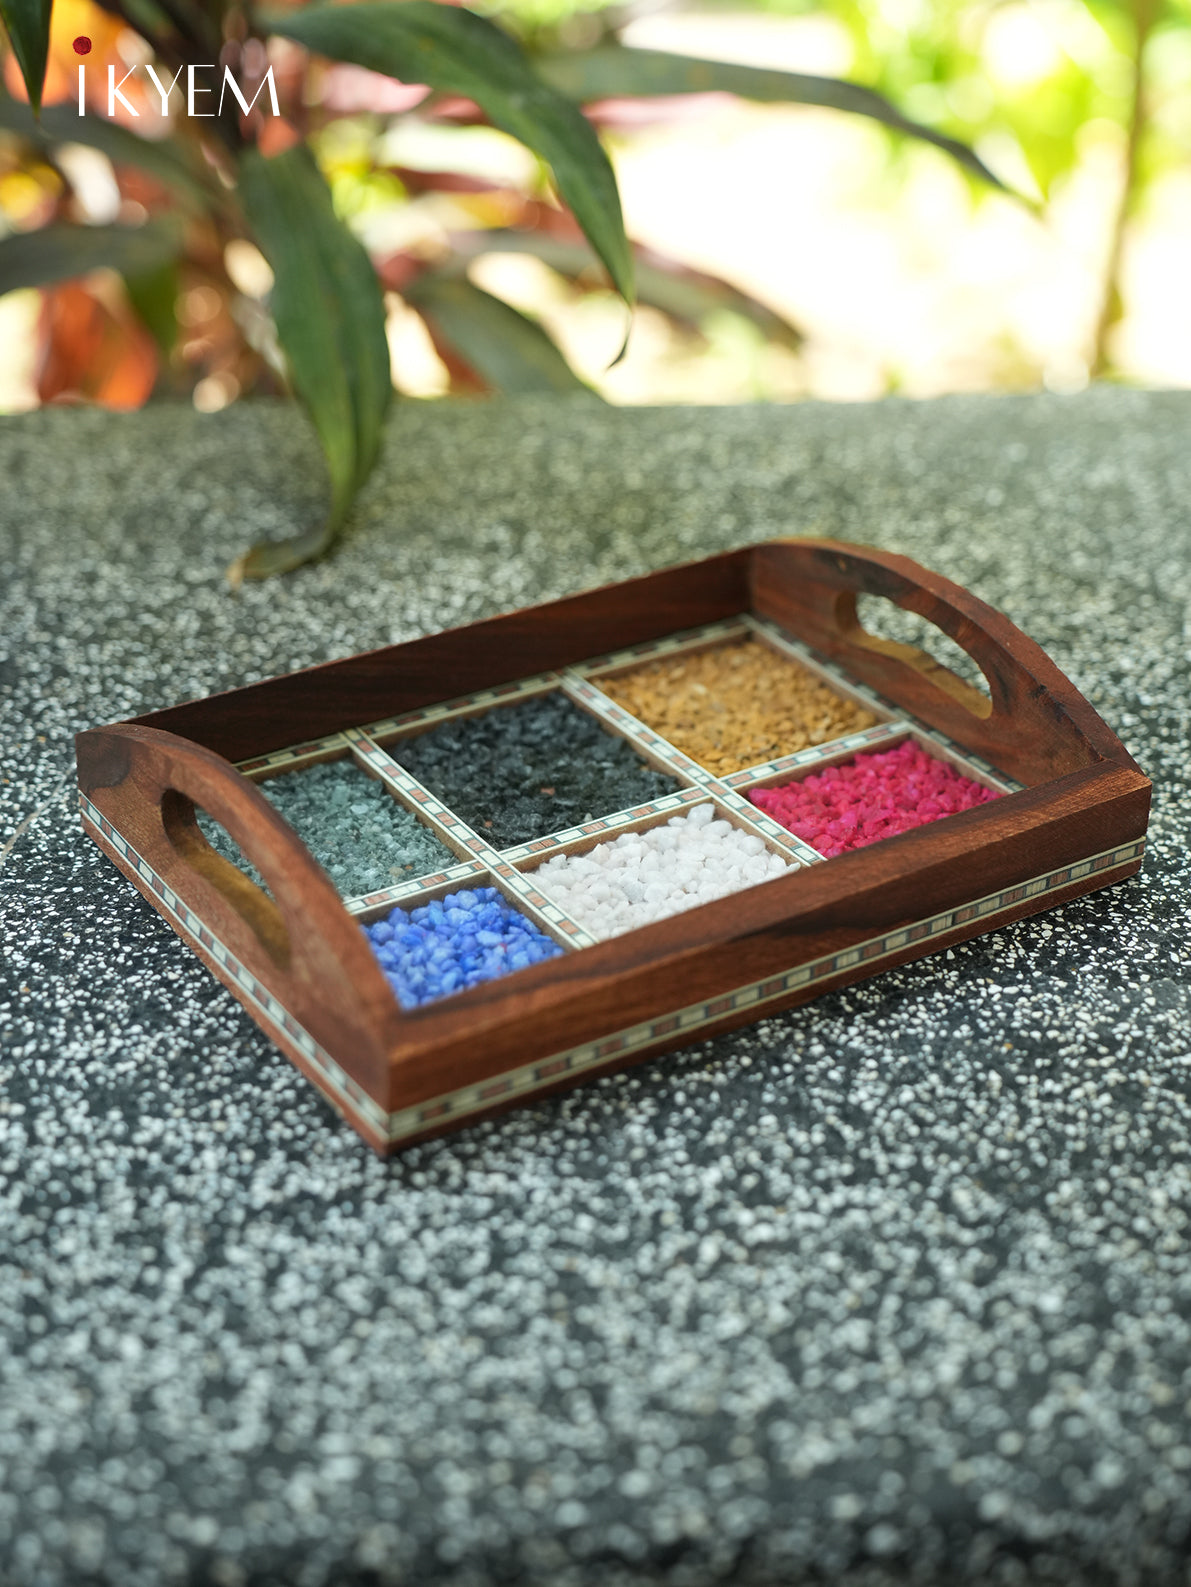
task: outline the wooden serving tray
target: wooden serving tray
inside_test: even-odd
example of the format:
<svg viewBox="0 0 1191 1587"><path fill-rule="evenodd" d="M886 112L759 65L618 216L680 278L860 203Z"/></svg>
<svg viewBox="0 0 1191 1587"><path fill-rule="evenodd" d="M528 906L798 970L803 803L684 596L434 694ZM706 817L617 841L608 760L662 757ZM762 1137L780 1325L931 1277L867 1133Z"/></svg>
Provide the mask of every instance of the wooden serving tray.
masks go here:
<svg viewBox="0 0 1191 1587"><path fill-rule="evenodd" d="M447 1131L514 1104L722 1031L1132 875L1141 866L1151 786L1114 734L1036 645L972 594L900 556L829 541L773 541L83 733L76 739L83 827L364 1139L383 1152ZM401 768L401 740L452 716L469 715L557 688L679 780L677 792L632 812L600 812L582 827L499 853ZM611 668L747 633L799 659L880 718L876 727L721 779L689 759L606 697L598 679ZM752 888L597 944L534 886L531 869L544 859L708 801L800 867ZM746 791L909 736L1004 797L827 861L746 801ZM346 902L254 782L314 762L348 756L382 783L459 857L453 868ZM411 1011L398 1006L360 923L467 886L493 886L568 950L558 957ZM879 595L930 620L968 652L988 682L987 696L920 651L869 635L857 621L857 595ZM196 806L224 828L267 882L268 894L209 846L197 822Z"/></svg>

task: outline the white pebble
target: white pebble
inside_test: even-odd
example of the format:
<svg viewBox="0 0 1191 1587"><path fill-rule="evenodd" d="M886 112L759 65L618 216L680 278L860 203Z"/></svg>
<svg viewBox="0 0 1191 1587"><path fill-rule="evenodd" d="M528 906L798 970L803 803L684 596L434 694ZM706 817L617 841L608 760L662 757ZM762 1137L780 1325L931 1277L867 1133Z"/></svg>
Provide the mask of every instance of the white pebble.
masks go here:
<svg viewBox="0 0 1191 1587"><path fill-rule="evenodd" d="M797 866L768 850L761 839L721 818L709 802L656 827L603 842L582 855L557 855L538 868L533 878L542 891L598 940L609 938L777 876Z"/></svg>

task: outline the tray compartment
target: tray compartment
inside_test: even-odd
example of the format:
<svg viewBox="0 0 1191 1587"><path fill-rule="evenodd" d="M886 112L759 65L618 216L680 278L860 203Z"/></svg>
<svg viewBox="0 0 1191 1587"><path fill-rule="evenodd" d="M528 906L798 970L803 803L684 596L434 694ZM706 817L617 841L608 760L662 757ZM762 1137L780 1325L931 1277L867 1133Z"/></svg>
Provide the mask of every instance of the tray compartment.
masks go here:
<svg viewBox="0 0 1191 1587"><path fill-rule="evenodd" d="M363 928L387 980L403 1009L416 1008L525 969L561 954L565 949L530 916L513 906L495 885L452 891L403 908L399 906Z"/></svg>
<svg viewBox="0 0 1191 1587"><path fill-rule="evenodd" d="M583 836L538 864L531 873L540 891L566 911L596 941L603 941L788 874L800 862L759 836L753 823L711 799L703 799L676 813L654 811L631 823L614 836Z"/></svg>
<svg viewBox="0 0 1191 1587"><path fill-rule="evenodd" d="M494 849L503 850L677 791L678 778L652 763L641 749L607 728L558 688L476 714L458 715L435 726L383 743L389 756Z"/></svg>
<svg viewBox="0 0 1191 1587"><path fill-rule="evenodd" d="M719 777L875 726L879 718L877 712L841 691L790 656L784 655L758 632L746 632L738 636L632 666L587 673L602 692L705 769Z"/></svg>
<svg viewBox="0 0 1191 1587"><path fill-rule="evenodd" d="M360 766L345 747L335 755L304 759L297 769L285 763L253 778L266 798L296 832L345 899L354 899L382 888L409 882L455 865L458 858L413 811L406 807L385 784ZM199 826L214 849L237 865L260 886L263 880L223 828L204 813L199 813Z"/></svg>
<svg viewBox="0 0 1191 1587"><path fill-rule="evenodd" d="M972 774L974 767L958 765L921 734L905 731L890 743L845 755L837 754L817 767L761 778L749 788L747 798L773 820L829 859L980 806L1002 796L1003 790Z"/></svg>

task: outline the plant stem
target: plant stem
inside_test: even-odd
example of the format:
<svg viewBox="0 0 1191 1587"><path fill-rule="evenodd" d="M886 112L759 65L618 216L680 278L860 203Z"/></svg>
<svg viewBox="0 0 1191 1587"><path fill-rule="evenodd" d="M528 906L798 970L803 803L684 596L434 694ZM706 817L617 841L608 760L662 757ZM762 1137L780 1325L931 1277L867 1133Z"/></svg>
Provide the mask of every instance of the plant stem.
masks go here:
<svg viewBox="0 0 1191 1587"><path fill-rule="evenodd" d="M1130 109L1123 176L1112 231L1093 349L1091 374L1102 377L1112 369L1108 345L1110 335L1124 315L1120 280L1126 236L1136 194L1140 149L1147 129L1150 109L1145 71L1146 47L1161 8L1161 0L1133 0L1132 7L1135 35L1132 68Z"/></svg>

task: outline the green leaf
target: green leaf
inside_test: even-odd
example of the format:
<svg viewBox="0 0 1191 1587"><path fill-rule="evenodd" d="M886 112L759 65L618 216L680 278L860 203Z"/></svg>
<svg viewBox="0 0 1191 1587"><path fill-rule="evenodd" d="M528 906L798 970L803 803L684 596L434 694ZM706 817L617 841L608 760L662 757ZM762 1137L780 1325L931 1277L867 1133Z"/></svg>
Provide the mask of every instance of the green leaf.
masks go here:
<svg viewBox="0 0 1191 1587"><path fill-rule="evenodd" d="M256 546L239 558L228 572L233 583L286 571L324 554L334 542L359 487L370 472L379 449L385 412L392 393L382 291L366 251L334 213L330 192L309 151L300 144L271 160L249 150L240 161L240 195L256 239L275 276L270 305L295 391L311 415L326 456L331 484L330 512L324 525L291 539Z"/></svg>
<svg viewBox="0 0 1191 1587"><path fill-rule="evenodd" d="M648 251L636 255L637 300L696 330L709 313L726 310L752 322L770 342L797 351L805 340L799 328L758 300L718 278ZM591 257L583 245L541 231L495 228L452 236L458 270L465 270L469 261L487 253L520 253L534 256L569 280L577 281L590 269Z"/></svg>
<svg viewBox="0 0 1191 1587"><path fill-rule="evenodd" d="M172 190L190 209L207 209L212 199L201 167L188 149L177 140L150 141L102 115L79 116L75 108L62 105L47 106L36 119L29 108L0 93L0 127L32 140L43 150L56 143L79 143L101 151L116 165L131 165L146 172Z"/></svg>
<svg viewBox="0 0 1191 1587"><path fill-rule="evenodd" d="M542 328L519 311L461 277L426 274L409 286L404 295L493 389L509 394L583 391L595 396L573 371Z"/></svg>
<svg viewBox="0 0 1191 1587"><path fill-rule="evenodd" d="M0 0L0 17L6 28L24 80L34 115L40 110L41 96L47 66L52 0Z"/></svg>
<svg viewBox="0 0 1191 1587"><path fill-rule="evenodd" d="M100 268L112 268L127 277L147 274L176 256L182 246L178 227L163 219L140 226L80 226L57 224L0 239L0 295L23 287L38 286L83 275Z"/></svg>
<svg viewBox="0 0 1191 1587"><path fill-rule="evenodd" d="M125 285L132 307L152 336L164 358L168 359L177 339L178 326L175 307L179 293L179 273L175 260L168 260L148 272L130 274L125 277Z"/></svg>
<svg viewBox="0 0 1191 1587"><path fill-rule="evenodd" d="M474 99L494 125L522 142L551 166L560 196L568 205L627 304L634 299L633 258L625 233L615 175L595 132L571 98L542 82L513 39L485 19L461 7L427 0L388 0L384 3L321 5L257 17L257 24L331 58L354 63L398 79Z"/></svg>
<svg viewBox="0 0 1191 1587"><path fill-rule="evenodd" d="M723 92L759 102L817 105L863 115L900 132L932 144L946 151L970 172L1003 191L1009 191L967 145L907 118L876 91L844 80L794 72L711 61L658 51L605 44L593 49L534 57L537 71L558 90L581 104L607 98Z"/></svg>

